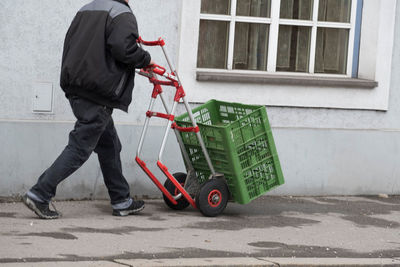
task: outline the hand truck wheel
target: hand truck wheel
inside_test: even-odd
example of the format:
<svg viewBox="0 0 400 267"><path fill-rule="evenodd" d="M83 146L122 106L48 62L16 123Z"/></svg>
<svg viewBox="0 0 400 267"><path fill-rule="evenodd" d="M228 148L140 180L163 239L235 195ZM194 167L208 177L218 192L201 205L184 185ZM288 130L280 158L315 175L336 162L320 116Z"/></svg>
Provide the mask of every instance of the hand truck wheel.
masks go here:
<svg viewBox="0 0 400 267"><path fill-rule="evenodd" d="M175 200L177 201L177 205L173 204L165 195L163 195L164 203L165 201L166 205L172 209L177 210L182 210L188 207L190 204L183 196L179 199ZM180 193L179 191L172 182L168 179L164 182L164 187L174 196L178 195ZM183 173L175 173L173 175L179 183L180 183L183 187L187 176L187 174Z"/></svg>
<svg viewBox="0 0 400 267"><path fill-rule="evenodd" d="M227 205L228 200L229 196L229 191L228 187L226 183L223 179L211 179L203 184L195 199L197 207L198 207L202 214L208 217L213 217L217 216L223 212Z"/></svg>

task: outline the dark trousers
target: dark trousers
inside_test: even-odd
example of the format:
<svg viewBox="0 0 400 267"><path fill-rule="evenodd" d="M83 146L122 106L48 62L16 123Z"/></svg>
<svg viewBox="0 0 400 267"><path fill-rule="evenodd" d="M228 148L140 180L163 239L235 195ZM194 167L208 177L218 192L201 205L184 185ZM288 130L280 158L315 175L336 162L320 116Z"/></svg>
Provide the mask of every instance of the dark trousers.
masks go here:
<svg viewBox="0 0 400 267"><path fill-rule="evenodd" d="M70 132L68 144L64 150L51 166L39 178L37 184L32 187L31 192L48 203L55 196L57 185L82 166L87 160L93 151L97 153L105 184L108 190L111 200L111 204L117 204L126 201L130 196L130 192L129 185L123 175L120 157L121 145L111 116L112 109L105 107L75 96L71 96L69 100L74 114L77 119L74 129Z"/></svg>

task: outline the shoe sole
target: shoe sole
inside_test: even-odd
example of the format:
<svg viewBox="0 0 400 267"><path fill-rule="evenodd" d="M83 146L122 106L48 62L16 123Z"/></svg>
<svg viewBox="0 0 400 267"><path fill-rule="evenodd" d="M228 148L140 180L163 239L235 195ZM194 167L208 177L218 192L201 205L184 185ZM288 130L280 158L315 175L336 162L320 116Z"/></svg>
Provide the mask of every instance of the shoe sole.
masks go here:
<svg viewBox="0 0 400 267"><path fill-rule="evenodd" d="M28 197L24 196L23 199L23 203L39 217L39 218L44 219L56 219L60 217L58 216L49 216L45 215L42 213L40 211L36 206L36 204Z"/></svg>
<svg viewBox="0 0 400 267"><path fill-rule="evenodd" d="M123 216L121 217L126 216L136 214L143 210L145 207L145 205L144 205L139 208L134 210L117 211L114 210L113 213L114 216Z"/></svg>

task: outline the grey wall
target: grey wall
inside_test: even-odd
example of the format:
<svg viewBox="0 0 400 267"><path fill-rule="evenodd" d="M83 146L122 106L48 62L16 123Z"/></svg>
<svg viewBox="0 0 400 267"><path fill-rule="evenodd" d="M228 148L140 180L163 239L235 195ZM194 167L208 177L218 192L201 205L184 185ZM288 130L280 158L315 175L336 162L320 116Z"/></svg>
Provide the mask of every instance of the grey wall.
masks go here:
<svg viewBox="0 0 400 267"><path fill-rule="evenodd" d="M303 108L282 108L272 107L268 109L270 121L276 129L275 134L287 184L276 191L277 193L292 194L375 194L379 193L396 194L400 193L400 80L400 36L395 34L394 41L389 107L387 112L377 111ZM400 32L400 5L397 1L395 33Z"/></svg>
<svg viewBox="0 0 400 267"><path fill-rule="evenodd" d="M67 143L68 133L73 127L74 118L67 101L59 86L59 74L64 37L71 22L78 9L90 0L23 0L19 1L5 0L0 2L0 117L0 137L2 149L0 151L0 196L8 196L20 194L30 188L44 170L49 167ZM159 195L157 190L144 175L134 162L137 142L150 98L152 88L145 78L138 77L131 107L128 114L116 110L113 116L124 146L122 155L125 174L132 186L133 194ZM137 18L140 32L144 39L151 40L163 37L167 43L167 49L173 62L176 62L179 41L180 1L174 0L152 0L150 1L131 1L131 6ZM88 162L58 189L58 198L77 198L106 195L96 157L94 154ZM36 81L53 83L54 89L54 109L52 114L36 114L32 113L33 85ZM153 141L148 144L143 156L149 160L158 156L159 143ZM155 119L152 124L152 137L159 141L163 130L159 127L165 121ZM148 48L154 59L165 66L160 50ZM171 169L182 170L183 166L180 160L167 161ZM178 153L176 141L172 139L168 148L169 156ZM166 94L171 100L172 91L166 90Z"/></svg>
<svg viewBox="0 0 400 267"><path fill-rule="evenodd" d="M74 119L67 102L59 86L59 75L64 37L73 18L80 7L91 1L88 0L20 0L16 7L16 1L10 0L0 1L0 20L1 24L0 31L1 40L0 45L0 95L2 104L0 108L0 119L15 120L32 120L69 121ZM144 39L156 39L161 36L165 38L167 44L167 48L171 53L172 59L175 63L178 47L178 28L180 12L180 1L172 0L152 0L150 1L131 1L132 8L137 17L140 33ZM116 121L129 123L140 124L143 120L143 112L148 104L149 96L151 89L147 80L138 78L134 95L135 101L127 115L120 111L115 114ZM54 114L50 115L32 114L33 83L38 81L53 83L55 92L54 109ZM159 50L148 48L155 59L162 59ZM161 8L163 12L155 12Z"/></svg>
<svg viewBox="0 0 400 267"><path fill-rule="evenodd" d="M41 173L50 165L66 144L68 132L72 129L74 118L58 84L63 38L76 11L87 1L79 0L20 0L16 9L14 0L1 0L0 5L0 82L0 137L2 148L0 152L0 196L9 196L22 193L30 187ZM400 53L400 36L395 36L389 111L385 112L349 110L269 107L268 111L286 181L284 185L271 193L275 194L306 195L341 194L376 194L381 193L400 194L400 122L399 91ZM133 194L156 196L160 194L133 161L141 126L148 103L151 89L147 81L138 77L133 102L128 114L118 111L113 115L124 147L122 154L125 174L132 187ZM141 33L145 39L155 39L163 35L175 63L178 49L180 0L149 0L145 1L130 1L137 16ZM58 198L106 197L106 192L101 179L101 174L94 155L81 169L59 187ZM52 82L55 90L54 113L46 115L32 113L32 86L35 81ZM166 156L168 166L175 172L183 169L175 141L171 138ZM158 142L146 142L145 159L150 160L158 155ZM163 121L156 120L152 127L151 139L160 140ZM399 31L400 8L398 3L395 33ZM159 59L162 55L151 50L154 59Z"/></svg>
<svg viewBox="0 0 400 267"><path fill-rule="evenodd" d="M25 122L2 122L0 130L0 140L6 140L2 144L2 150L0 160L0 196L11 196L22 193L30 188L45 169L49 167L65 146L68 133L73 127L73 123ZM153 197L159 196L159 191L152 183L134 161L138 140L141 130L141 126L129 125L116 125L123 147L122 154L124 175L131 185L132 195L147 195ZM85 165L60 185L56 196L64 199L77 198L103 198L107 196L96 155L94 153ZM164 130L163 127L153 126L147 137L144 150L141 157L155 173L159 177L164 180L163 176L156 166L154 161L157 159L160 140ZM184 170L183 164L173 156L180 156L178 148L174 139L170 138L166 149L170 152L164 161L172 173Z"/></svg>

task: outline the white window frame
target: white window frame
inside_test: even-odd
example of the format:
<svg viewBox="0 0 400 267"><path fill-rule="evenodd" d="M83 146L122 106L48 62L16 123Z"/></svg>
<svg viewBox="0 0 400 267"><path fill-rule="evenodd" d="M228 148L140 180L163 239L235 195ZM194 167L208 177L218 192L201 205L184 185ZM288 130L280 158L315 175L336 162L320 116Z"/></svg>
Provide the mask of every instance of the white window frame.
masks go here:
<svg viewBox="0 0 400 267"><path fill-rule="evenodd" d="M313 0L312 20L284 19L280 19L280 0L271 0L271 14L270 18L243 16L236 16L237 0L231 0L231 6L230 15L206 14L200 12L200 20L206 20L230 22L228 46L227 69L233 71L234 50L235 32L236 22L266 24L270 26L268 50L268 56L267 71L257 71L261 73L276 73L276 67L279 25L298 26L304 26L311 27L311 33L309 63L309 68L308 73L297 72L297 74L314 74L317 32L317 28L322 28L349 29L349 40L347 53L347 61L346 74L316 74L319 75L329 77L351 77L352 72L354 40L357 6L357 0L352 0L351 3L350 23L334 22L326 22L318 21L319 0ZM293 74L293 72L284 72L280 71L281 74Z"/></svg>
<svg viewBox="0 0 400 267"><path fill-rule="evenodd" d="M360 44L358 78L377 81L378 86L372 89L360 88L347 88L342 85L334 86L330 85L325 87L303 84L281 84L251 83L245 82L235 83L221 81L217 82L197 81L197 72L207 72L217 75L225 75L231 73L248 76L264 74L267 78L276 67L276 57L269 55L267 72L241 70L201 69L197 68L197 55L200 19L213 16L216 20L222 17L230 18L232 16L200 14L201 0L194 1L182 1L178 69L189 100L198 103L202 103L212 98L243 103L261 104L271 106L306 107L377 110L387 110L388 106L395 21L397 0L378 1L374 0L364 0L364 7L362 13L361 39ZM277 45L279 23L289 23L289 21L279 19L275 16L271 16L270 42ZM324 74L281 72L273 72L274 78L282 74L282 80L288 75L314 78L324 76L339 76L334 74ZM344 79L351 79L352 63L353 55L349 52L347 71L346 75L342 75ZM313 19L313 26L314 36L318 26L340 26L335 23L317 22ZM277 12L280 7L280 1L272 0L271 12ZM349 36L349 51L353 51L354 41L354 31ZM263 21L268 22L266 18L250 18L252 22ZM308 21L290 20L290 23L311 23ZM352 13L350 24L354 24L356 16ZM277 50L270 45L269 52ZM314 64L314 60L310 60L310 65ZM354 13L357 7L352 7ZM314 16L317 16L317 12L313 12ZM353 0L353 6L357 0ZM247 22L250 19L245 17Z"/></svg>

